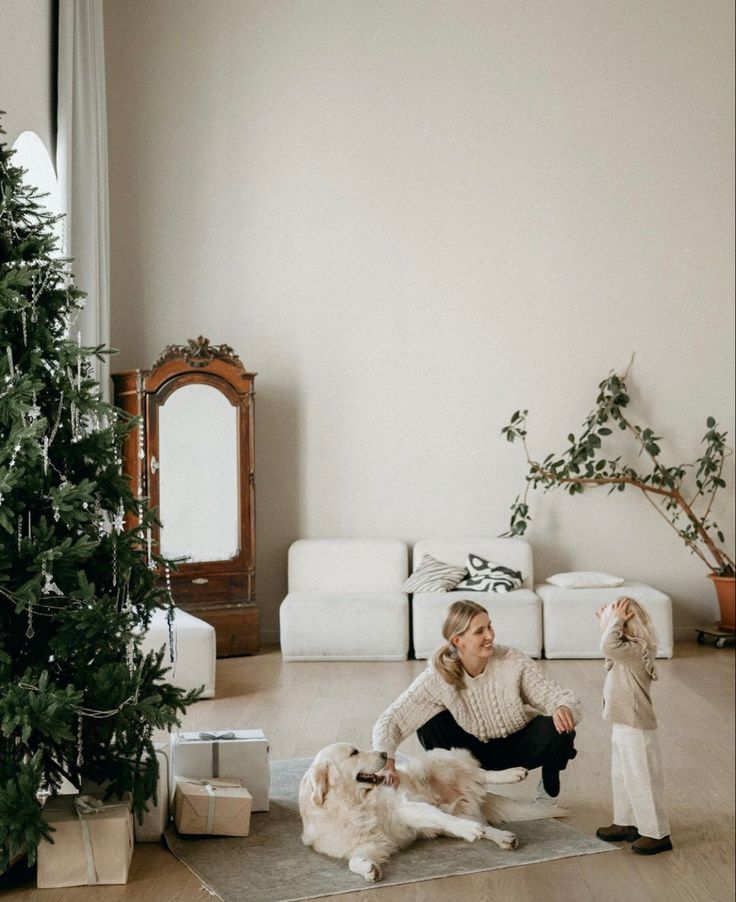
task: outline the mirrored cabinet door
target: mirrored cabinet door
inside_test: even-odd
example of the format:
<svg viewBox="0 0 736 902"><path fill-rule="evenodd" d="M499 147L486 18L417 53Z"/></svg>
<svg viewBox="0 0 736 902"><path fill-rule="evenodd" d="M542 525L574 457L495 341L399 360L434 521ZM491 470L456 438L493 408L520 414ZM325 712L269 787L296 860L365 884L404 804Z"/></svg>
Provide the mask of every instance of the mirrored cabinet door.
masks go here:
<svg viewBox="0 0 736 902"><path fill-rule="evenodd" d="M176 604L215 626L219 656L257 653L259 648L257 608L255 602L255 483L253 441L254 374L247 371L229 346L214 346L202 337L183 346L168 346L150 370L127 371L113 376L117 406L142 418L142 428L131 433L126 446L125 466L139 494L148 496L158 509L161 526L152 529L151 544L162 556L180 561L171 579Z"/></svg>

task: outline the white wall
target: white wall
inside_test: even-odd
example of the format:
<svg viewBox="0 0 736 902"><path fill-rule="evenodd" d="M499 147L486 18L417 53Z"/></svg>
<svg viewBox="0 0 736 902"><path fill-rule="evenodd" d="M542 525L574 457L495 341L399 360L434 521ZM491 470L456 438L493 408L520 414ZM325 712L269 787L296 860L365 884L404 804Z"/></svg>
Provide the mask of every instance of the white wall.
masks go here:
<svg viewBox="0 0 736 902"><path fill-rule="evenodd" d="M0 107L6 114L1 121L6 132L5 141L11 147L21 132L29 130L39 134L53 160L55 155L56 137L56 108L55 86L56 82L55 17L53 0L0 0Z"/></svg>
<svg viewBox="0 0 736 902"><path fill-rule="evenodd" d="M638 352L632 380L643 423L655 427L673 461L692 459L711 413L734 434L732 4L726 0L654 0L611 3L607 0L452 0L209 0L108 0L105 4L110 136L113 344L122 350L112 370L148 366L163 347L200 334L233 345L249 369L257 371L258 584L267 640L276 636L278 605L286 589L286 549L296 537L389 535L411 542L428 535L501 532L525 472L520 449L502 442L499 431L515 408L530 407L531 448L540 456L560 447L592 407L598 381ZM563 569L593 566L651 582L673 595L678 629L715 620L717 607L703 568L640 496L537 497L532 532L538 577ZM733 457L728 465L729 495L717 512L733 549Z"/></svg>

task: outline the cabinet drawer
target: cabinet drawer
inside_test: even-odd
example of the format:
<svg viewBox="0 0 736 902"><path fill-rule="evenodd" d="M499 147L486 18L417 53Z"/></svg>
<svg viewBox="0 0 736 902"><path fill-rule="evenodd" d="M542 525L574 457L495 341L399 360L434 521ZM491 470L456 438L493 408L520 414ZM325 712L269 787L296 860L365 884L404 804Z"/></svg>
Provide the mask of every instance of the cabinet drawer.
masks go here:
<svg viewBox="0 0 736 902"><path fill-rule="evenodd" d="M252 602L252 579L241 571L233 573L198 575L179 572L172 574L172 590L175 602L182 605L218 602Z"/></svg>

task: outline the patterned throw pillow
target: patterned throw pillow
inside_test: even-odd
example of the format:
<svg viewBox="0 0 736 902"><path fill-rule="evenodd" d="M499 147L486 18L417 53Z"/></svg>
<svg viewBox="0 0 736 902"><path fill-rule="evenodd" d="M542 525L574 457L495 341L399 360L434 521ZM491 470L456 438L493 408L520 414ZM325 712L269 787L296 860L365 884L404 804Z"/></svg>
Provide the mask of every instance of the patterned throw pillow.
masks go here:
<svg viewBox="0 0 736 902"><path fill-rule="evenodd" d="M403 592L412 593L445 592L454 589L460 581L468 575L467 569L460 567L456 567L437 560L430 555L425 554L418 568L409 578L403 587Z"/></svg>
<svg viewBox="0 0 736 902"><path fill-rule="evenodd" d="M519 571L490 562L480 556L470 553L467 562L468 576L454 587L458 590L469 591L507 593L522 586L523 576Z"/></svg>

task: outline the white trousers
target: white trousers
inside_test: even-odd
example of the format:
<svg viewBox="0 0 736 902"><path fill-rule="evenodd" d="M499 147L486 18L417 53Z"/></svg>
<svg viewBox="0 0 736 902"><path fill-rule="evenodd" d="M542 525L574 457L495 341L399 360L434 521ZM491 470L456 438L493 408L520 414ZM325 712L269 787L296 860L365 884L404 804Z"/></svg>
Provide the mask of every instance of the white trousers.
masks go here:
<svg viewBox="0 0 736 902"><path fill-rule="evenodd" d="M612 733L612 761L613 819L615 824L622 826L634 825L641 835L656 839L669 835L670 829L663 803L663 779L658 739L656 730L642 730L626 725L614 723Z"/></svg>

